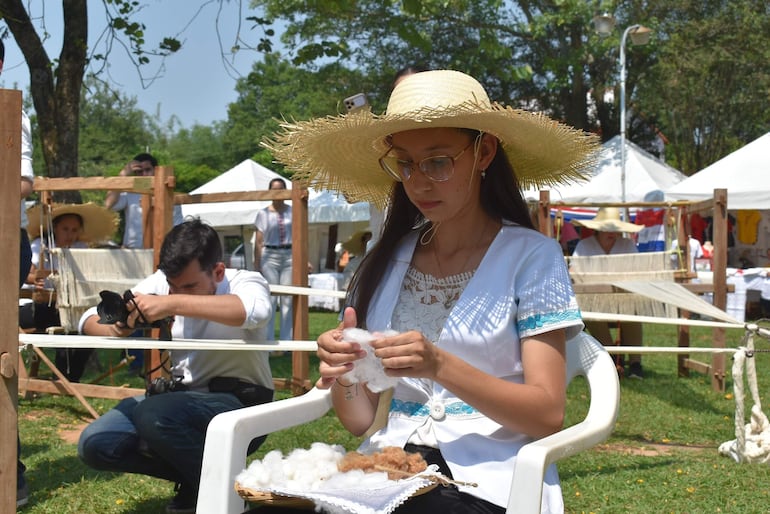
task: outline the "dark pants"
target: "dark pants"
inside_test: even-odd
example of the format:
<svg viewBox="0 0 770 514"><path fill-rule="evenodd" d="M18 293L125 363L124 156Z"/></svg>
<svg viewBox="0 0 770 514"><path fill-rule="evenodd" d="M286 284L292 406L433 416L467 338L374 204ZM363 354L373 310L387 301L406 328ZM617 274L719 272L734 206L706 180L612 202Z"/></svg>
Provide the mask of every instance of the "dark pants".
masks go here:
<svg viewBox="0 0 770 514"><path fill-rule="evenodd" d="M452 514L503 514L506 509L479 498L462 492L453 486L438 486L428 492L410 499L395 510L393 514L427 514L431 513ZM439 472L448 477L453 478L450 469L438 449L408 444L404 448L407 452L416 453L421 453L428 464L436 464L439 468ZM294 509L269 506L263 506L248 511L249 514L271 514L307 513L307 510Z"/></svg>
<svg viewBox="0 0 770 514"><path fill-rule="evenodd" d="M762 311L762 317L765 318L770 318L770 299L768 299L760 298L760 303Z"/></svg>
<svg viewBox="0 0 770 514"><path fill-rule="evenodd" d="M20 231L20 263L19 288L22 287L31 268L31 264L32 254L26 229L22 228ZM21 450L20 441L17 436L17 489L21 490L25 483L24 473L26 468L20 459Z"/></svg>
<svg viewBox="0 0 770 514"><path fill-rule="evenodd" d="M204 445L207 426L213 417L220 413L242 408L244 404L233 393L221 393L180 391L161 394L148 397L141 396L122 400L117 406L90 424L81 435L78 446L79 457L90 467L101 470L126 472L152 476L182 484L191 490L197 491L199 486ZM249 453L255 451L266 437L253 440L249 448ZM268 392L260 403L265 403L272 400L272 390Z"/></svg>
<svg viewBox="0 0 770 514"><path fill-rule="evenodd" d="M25 329L34 328L37 333L44 333L48 327L60 326L61 322L56 304L34 303L25 304L19 308L19 326ZM79 382L84 372L87 362L95 349L73 349L57 348L56 352L55 365L71 382Z"/></svg>
<svg viewBox="0 0 770 514"><path fill-rule="evenodd" d="M90 348L85 349L69 348L56 348L55 365L70 382L79 382L85 370L86 365L94 350Z"/></svg>

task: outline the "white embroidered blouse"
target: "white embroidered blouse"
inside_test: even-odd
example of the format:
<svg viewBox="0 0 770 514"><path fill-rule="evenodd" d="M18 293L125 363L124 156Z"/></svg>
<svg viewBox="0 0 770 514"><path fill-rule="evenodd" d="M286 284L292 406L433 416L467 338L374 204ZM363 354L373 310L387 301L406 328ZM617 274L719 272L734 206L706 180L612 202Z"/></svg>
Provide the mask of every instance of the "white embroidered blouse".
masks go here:
<svg viewBox="0 0 770 514"><path fill-rule="evenodd" d="M411 266L407 270L397 304L392 316L392 328L398 332L417 330L434 343L439 341L439 336L452 308L459 298L476 270L440 278L425 274ZM438 442L433 432L433 421L431 417L426 417L423 423L409 439L410 443L438 448ZM426 395L430 395L433 388L433 381L426 379L420 379L421 386Z"/></svg>

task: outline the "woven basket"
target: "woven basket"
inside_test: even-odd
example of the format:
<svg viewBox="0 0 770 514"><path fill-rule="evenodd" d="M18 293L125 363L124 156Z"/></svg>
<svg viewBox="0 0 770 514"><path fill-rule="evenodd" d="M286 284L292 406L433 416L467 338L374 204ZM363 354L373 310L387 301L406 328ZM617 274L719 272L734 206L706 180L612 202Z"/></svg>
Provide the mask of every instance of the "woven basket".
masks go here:
<svg viewBox="0 0 770 514"><path fill-rule="evenodd" d="M313 510L316 505L310 500L296 497L279 495L264 491L258 491L243 487L236 481L235 489L239 496L248 502L300 509ZM418 496L428 492L436 487L439 483L433 483L414 492L410 497Z"/></svg>
<svg viewBox="0 0 770 514"><path fill-rule="evenodd" d="M243 487L237 481L234 488L241 498L249 502L301 509L313 510L315 506L312 501L302 498L279 495L264 491L258 491Z"/></svg>

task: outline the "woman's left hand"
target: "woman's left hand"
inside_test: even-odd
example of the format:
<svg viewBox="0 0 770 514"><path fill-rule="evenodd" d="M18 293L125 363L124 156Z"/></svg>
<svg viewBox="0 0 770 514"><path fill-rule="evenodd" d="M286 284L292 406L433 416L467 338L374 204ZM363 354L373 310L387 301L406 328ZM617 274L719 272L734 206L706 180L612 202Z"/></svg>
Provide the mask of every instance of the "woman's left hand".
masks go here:
<svg viewBox="0 0 770 514"><path fill-rule="evenodd" d="M409 331L393 336L387 337L374 341L370 344L375 350L375 354L381 361L387 375L393 377L407 377L435 379L443 361L441 350L421 333L417 331Z"/></svg>

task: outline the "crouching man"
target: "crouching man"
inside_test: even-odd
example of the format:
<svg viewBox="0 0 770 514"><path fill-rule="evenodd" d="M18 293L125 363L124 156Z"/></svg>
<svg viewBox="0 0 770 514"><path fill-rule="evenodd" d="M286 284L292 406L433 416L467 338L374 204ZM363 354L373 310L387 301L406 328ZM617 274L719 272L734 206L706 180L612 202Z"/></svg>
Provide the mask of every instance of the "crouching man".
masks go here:
<svg viewBox="0 0 770 514"><path fill-rule="evenodd" d="M143 474L175 482L176 495L166 508L167 513L195 512L207 425L213 417L220 413L273 400L273 385L267 352L250 351L173 350L168 367L172 378L170 383L144 396L125 399L85 429L79 439L78 452L81 459L95 469ZM172 338L197 339L241 339L260 342L266 339L266 326L272 315L268 283L259 273L225 268L221 244L215 230L197 219L184 222L174 227L165 238L160 253L159 270L133 288L134 299L125 303L129 313L126 323L101 324L95 307L85 313L80 322L80 332L89 335L127 337L137 324L170 319ZM265 438L252 441L249 451L255 451Z"/></svg>

